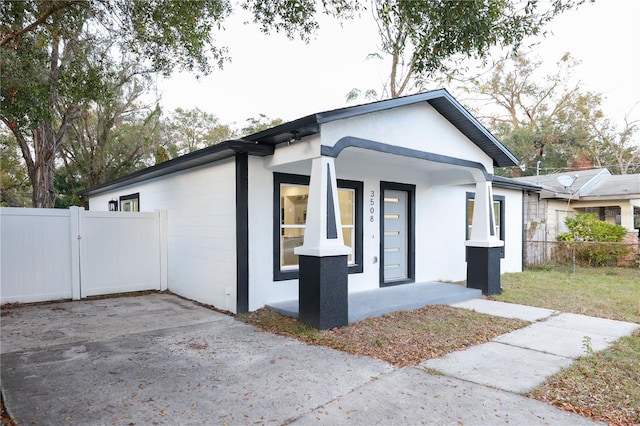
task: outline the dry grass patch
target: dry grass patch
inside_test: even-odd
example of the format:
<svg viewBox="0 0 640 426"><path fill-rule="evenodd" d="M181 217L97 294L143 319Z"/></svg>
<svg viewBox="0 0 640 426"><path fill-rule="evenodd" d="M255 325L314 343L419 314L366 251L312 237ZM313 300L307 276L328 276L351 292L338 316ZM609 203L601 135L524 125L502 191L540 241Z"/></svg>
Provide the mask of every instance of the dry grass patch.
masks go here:
<svg viewBox="0 0 640 426"><path fill-rule="evenodd" d="M560 408L615 425L640 425L640 331L630 336L622 338L611 347L594 355L579 358L572 366L549 378L545 384L530 393L530 397L549 402ZM577 267L574 273L572 266L551 265L544 268L527 270L521 273L503 275L502 282L504 293L493 298L497 300L528 305L593 316L640 323L640 268L597 268Z"/></svg>
<svg viewBox="0 0 640 426"><path fill-rule="evenodd" d="M640 425L640 330L632 336L623 337L612 348L587 357L582 357L572 366L549 378L544 385L531 392L528 396L551 403L560 408L615 425Z"/></svg>
<svg viewBox="0 0 640 426"><path fill-rule="evenodd" d="M296 319L282 315L264 308L241 316L241 319L266 331L299 339L310 344L321 345L359 355L367 356L386 361L398 367L416 365L425 360L443 356L451 352L489 341L497 336L528 325L526 321L496 317L442 305L435 305L411 311L399 311L379 317L373 317L336 329L320 331L301 323Z"/></svg>

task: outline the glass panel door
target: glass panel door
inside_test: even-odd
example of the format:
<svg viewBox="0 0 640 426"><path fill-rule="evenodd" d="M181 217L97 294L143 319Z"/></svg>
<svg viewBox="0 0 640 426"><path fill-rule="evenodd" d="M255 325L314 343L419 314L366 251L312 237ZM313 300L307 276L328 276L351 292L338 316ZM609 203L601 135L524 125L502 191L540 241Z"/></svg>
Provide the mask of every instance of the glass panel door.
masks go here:
<svg viewBox="0 0 640 426"><path fill-rule="evenodd" d="M383 257L384 263L383 267L385 283L395 281L408 279L408 193L405 191L389 190L385 190L383 197L383 218L384 222L383 233Z"/></svg>

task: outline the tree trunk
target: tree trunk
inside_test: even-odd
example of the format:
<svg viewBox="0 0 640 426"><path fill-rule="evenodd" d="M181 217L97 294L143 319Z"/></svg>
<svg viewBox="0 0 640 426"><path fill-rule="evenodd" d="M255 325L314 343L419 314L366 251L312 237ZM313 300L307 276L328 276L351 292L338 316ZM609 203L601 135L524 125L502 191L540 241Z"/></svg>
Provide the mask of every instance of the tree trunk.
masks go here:
<svg viewBox="0 0 640 426"><path fill-rule="evenodd" d="M55 204L54 178L55 170L56 134L53 129L51 123L45 122L39 125L32 131L34 151L34 164L33 175L30 176L33 188L32 196L33 208L53 208Z"/></svg>

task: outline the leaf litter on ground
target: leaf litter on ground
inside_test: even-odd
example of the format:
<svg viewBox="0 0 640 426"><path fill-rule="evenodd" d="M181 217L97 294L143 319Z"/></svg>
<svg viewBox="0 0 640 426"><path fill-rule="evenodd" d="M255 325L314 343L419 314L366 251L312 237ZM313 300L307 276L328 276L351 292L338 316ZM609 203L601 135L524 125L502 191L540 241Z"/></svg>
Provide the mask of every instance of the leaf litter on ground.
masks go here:
<svg viewBox="0 0 640 426"><path fill-rule="evenodd" d="M307 343L329 347L357 355L367 356L385 361L397 367L416 365L427 359L441 357L449 353L489 341L498 336L531 324L524 320L502 318L444 305L431 305L426 307L410 311L398 311L381 316L368 318L344 327L327 330L318 330L302 323L294 318L282 315L265 308L243 315L241 319L266 331L298 339Z"/></svg>

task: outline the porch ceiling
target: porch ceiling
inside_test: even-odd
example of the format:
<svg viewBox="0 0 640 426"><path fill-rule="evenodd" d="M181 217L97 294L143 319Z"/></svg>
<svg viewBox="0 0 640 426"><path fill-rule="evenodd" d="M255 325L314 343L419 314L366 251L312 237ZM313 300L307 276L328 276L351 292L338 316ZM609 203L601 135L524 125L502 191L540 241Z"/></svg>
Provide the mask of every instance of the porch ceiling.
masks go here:
<svg viewBox="0 0 640 426"><path fill-rule="evenodd" d="M479 170L459 165L449 164L417 158L408 157L369 150L356 148L346 148L336 159L336 169L339 174L341 170L352 168L350 165L357 164L373 173L377 170L394 169L413 173L424 178L430 185L459 184L475 183L474 174L479 172Z"/></svg>

